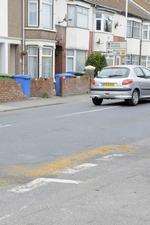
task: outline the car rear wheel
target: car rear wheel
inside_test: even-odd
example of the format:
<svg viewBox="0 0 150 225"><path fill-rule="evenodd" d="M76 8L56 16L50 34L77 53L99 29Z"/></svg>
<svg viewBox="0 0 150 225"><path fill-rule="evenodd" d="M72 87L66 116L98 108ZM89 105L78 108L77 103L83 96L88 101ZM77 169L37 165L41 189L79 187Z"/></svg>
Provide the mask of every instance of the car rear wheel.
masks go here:
<svg viewBox="0 0 150 225"><path fill-rule="evenodd" d="M137 90L135 90L132 95L132 97L129 101L128 99L128 103L132 106L136 106L139 102L140 98L139 91Z"/></svg>
<svg viewBox="0 0 150 225"><path fill-rule="evenodd" d="M102 104L103 100L103 99L97 97L93 97L95 98L92 98L93 104L97 106Z"/></svg>

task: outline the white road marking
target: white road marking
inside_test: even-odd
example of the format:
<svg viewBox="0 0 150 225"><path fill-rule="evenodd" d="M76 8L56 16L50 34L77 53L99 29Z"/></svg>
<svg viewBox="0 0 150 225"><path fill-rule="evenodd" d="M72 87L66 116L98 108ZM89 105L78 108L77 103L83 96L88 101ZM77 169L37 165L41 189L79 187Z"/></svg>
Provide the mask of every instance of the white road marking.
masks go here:
<svg viewBox="0 0 150 225"><path fill-rule="evenodd" d="M84 164L79 165L73 168L69 168L64 170L64 171L61 172L64 174L73 174L77 173L81 171L88 170L86 169L92 168L97 166L97 164L88 163L84 163Z"/></svg>
<svg viewBox="0 0 150 225"><path fill-rule="evenodd" d="M117 158L118 157L119 158L124 156L124 154L118 153L113 153L115 154L107 155L97 159L98 160L112 160L113 158Z"/></svg>
<svg viewBox="0 0 150 225"><path fill-rule="evenodd" d="M24 185L20 186L17 187L10 190L9 191L9 192L18 193L23 193L31 191L42 186L44 186L50 183L56 183L71 184L75 184L77 185L81 183L81 181L69 180L60 179L48 178L39 178L37 179L36 179Z"/></svg>
<svg viewBox="0 0 150 225"><path fill-rule="evenodd" d="M0 129L3 128L11 127L13 125L9 124L0 124Z"/></svg>
<svg viewBox="0 0 150 225"><path fill-rule="evenodd" d="M0 217L0 221L6 220L7 219L15 215L15 213L10 213L12 214L8 214L2 217ZM25 206L21 207L23 208L18 209L17 214L21 212L27 208L29 207Z"/></svg>
<svg viewBox="0 0 150 225"><path fill-rule="evenodd" d="M2 217L0 217L0 221L5 220L13 215L14 214L8 214Z"/></svg>
<svg viewBox="0 0 150 225"><path fill-rule="evenodd" d="M56 118L61 118L70 117L78 115L86 114L91 113L104 111L116 108L119 106L112 106L114 107L100 108L102 109L92 110L84 111L72 113L59 116Z"/></svg>

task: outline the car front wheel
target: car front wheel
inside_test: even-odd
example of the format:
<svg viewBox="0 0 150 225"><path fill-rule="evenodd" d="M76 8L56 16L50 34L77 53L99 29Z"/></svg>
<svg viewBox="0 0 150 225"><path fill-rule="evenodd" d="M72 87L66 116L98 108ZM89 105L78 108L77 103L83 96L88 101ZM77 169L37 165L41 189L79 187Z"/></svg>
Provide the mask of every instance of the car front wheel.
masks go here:
<svg viewBox="0 0 150 225"><path fill-rule="evenodd" d="M97 106L102 104L103 100L103 99L96 97L92 98L92 100L93 104Z"/></svg>

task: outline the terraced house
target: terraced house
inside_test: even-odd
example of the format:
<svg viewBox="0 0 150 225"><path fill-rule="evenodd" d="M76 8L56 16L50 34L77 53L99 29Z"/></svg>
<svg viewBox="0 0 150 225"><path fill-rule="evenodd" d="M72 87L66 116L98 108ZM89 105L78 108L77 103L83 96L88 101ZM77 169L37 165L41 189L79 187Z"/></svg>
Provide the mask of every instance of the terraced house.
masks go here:
<svg viewBox="0 0 150 225"><path fill-rule="evenodd" d="M54 1L52 0L0 0L0 65L0 73L27 73L34 77L44 76L45 77L54 75L55 55L55 37L56 33L55 29L54 6Z"/></svg>
<svg viewBox="0 0 150 225"><path fill-rule="evenodd" d="M128 23L126 19L126 0L99 0L75 1L56 0L56 14L57 36L56 49L59 66L55 65L58 72L72 70L83 71L85 61L88 54L92 51L99 51L106 55L107 60L110 65L123 63L132 64L142 64L150 67L149 61L150 59L150 40L149 36L150 18L150 5L148 1L144 0L129 1L128 10ZM61 54L63 57L59 57ZM65 56L66 60L63 59Z"/></svg>
<svg viewBox="0 0 150 225"><path fill-rule="evenodd" d="M27 73L34 77L42 77L53 76L55 72L76 71L80 72L84 70L85 61L89 53L93 51L99 51L106 55L107 60L110 65L123 63L132 64L142 64L150 67L150 5L148 0L129 0L128 11L128 23L125 16L126 8L126 0L77 0L0 0L0 73Z"/></svg>

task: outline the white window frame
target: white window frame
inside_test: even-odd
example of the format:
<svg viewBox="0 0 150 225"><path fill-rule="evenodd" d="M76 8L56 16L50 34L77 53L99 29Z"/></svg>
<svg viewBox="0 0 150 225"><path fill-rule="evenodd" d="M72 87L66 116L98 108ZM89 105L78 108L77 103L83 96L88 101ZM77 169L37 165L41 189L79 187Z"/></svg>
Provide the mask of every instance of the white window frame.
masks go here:
<svg viewBox="0 0 150 225"><path fill-rule="evenodd" d="M130 28L130 32L132 33L128 34L128 30L127 31L127 38L140 39L142 34L141 33L141 22L140 22L133 20L128 20L127 25L128 29ZM137 37L134 32L135 28L138 28L139 30L139 34ZM129 24L130 22L130 26Z"/></svg>
<svg viewBox="0 0 150 225"><path fill-rule="evenodd" d="M142 56L141 60L141 65L146 67L149 68L150 68L150 56ZM145 61L144 65L142 62ZM142 59L145 58L145 60Z"/></svg>
<svg viewBox="0 0 150 225"><path fill-rule="evenodd" d="M29 60L30 62L29 58L32 57L36 58L35 57L37 58L37 63L38 69L37 76L33 76L31 73L31 77L35 78L39 77L39 47L35 45L31 46L33 45L29 45L28 48L28 72L30 76L29 69ZM29 48L36 48L38 52L37 53L36 55L30 54L29 53Z"/></svg>
<svg viewBox="0 0 150 225"><path fill-rule="evenodd" d="M73 71L79 72L80 71L76 71L77 65L77 53L78 51L82 51L85 52L85 60L87 57L86 50L78 49L67 49L67 51L70 51L68 50L73 51L73 55L72 56L68 56L68 55L67 53L66 59L67 59L69 58L73 59ZM68 73L68 69L67 60L66 60L66 70Z"/></svg>
<svg viewBox="0 0 150 225"><path fill-rule="evenodd" d="M140 56L139 55L129 54L126 56L126 64L128 64L128 65L139 65ZM139 57L136 59L136 57ZM134 63L137 62L137 64ZM137 60L138 59L138 60Z"/></svg>
<svg viewBox="0 0 150 225"><path fill-rule="evenodd" d="M39 4L38 0L28 0L28 26L31 27L38 27L39 23L39 14L38 10L39 8ZM29 14L30 10L29 7L30 9L30 4L31 4L35 3L36 5L36 9L37 15L36 24L34 25L30 23L30 12Z"/></svg>
<svg viewBox="0 0 150 225"><path fill-rule="evenodd" d="M75 18L74 25L69 25L69 21L67 25L69 27L75 27L83 29L87 29L88 31L89 27L89 8L88 8L84 6L71 4L68 4L67 7L67 13L68 15L68 10L69 6L76 8L75 9ZM78 26L77 21L77 9L79 8L87 10L87 16L86 14L87 18L87 26L86 27Z"/></svg>
<svg viewBox="0 0 150 225"><path fill-rule="evenodd" d="M75 63L76 53L74 49L67 49L67 52L68 54L68 51L73 51L73 55L71 56L70 56L67 54L66 61L66 71L68 72L69 71L67 62L69 58L70 59L73 59L73 71L75 71Z"/></svg>
<svg viewBox="0 0 150 225"><path fill-rule="evenodd" d="M95 24L96 28L96 31L103 31L103 13L99 10L96 11L95 18L96 16L96 26ZM97 21L101 21L101 29L97 29ZM97 16L97 11L98 11L99 14L101 14L101 17L98 18Z"/></svg>
<svg viewBox="0 0 150 225"><path fill-rule="evenodd" d="M44 4L48 6L52 7L52 13L51 17L52 21L51 20L52 24L51 22L52 26L50 27L43 25L43 11L42 9L40 14L41 14L41 27L45 29L52 30L54 29L54 0L51 0L51 2L47 2L47 0L41 0L41 8L43 8L43 6Z"/></svg>
<svg viewBox="0 0 150 225"><path fill-rule="evenodd" d="M44 46L42 48L42 57L41 55L42 59L42 69L43 67L43 58L51 58L52 60L52 66L51 70L52 74L51 76L45 76L48 77L52 77L53 75L53 48L52 47ZM45 49L51 50L51 54L49 56L48 54L44 55L43 52L44 48ZM46 77L44 76L43 75L43 70L42 72L42 77Z"/></svg>
<svg viewBox="0 0 150 225"><path fill-rule="evenodd" d="M103 32L107 33L112 34L113 30L113 16L110 14L100 10L101 9L96 9L95 14L95 28L96 32ZM107 31L104 30L104 23L106 19L106 18L110 18L110 19L112 23L112 27L111 32ZM97 21L100 20L101 20L101 30L97 30ZM96 16L97 10L100 14L101 12L101 18L97 18Z"/></svg>
<svg viewBox="0 0 150 225"><path fill-rule="evenodd" d="M146 41L150 41L150 24L145 24L147 23L143 24L142 35L142 39ZM144 31L147 31L147 38L144 38ZM144 26L147 26L147 29L144 28Z"/></svg>

